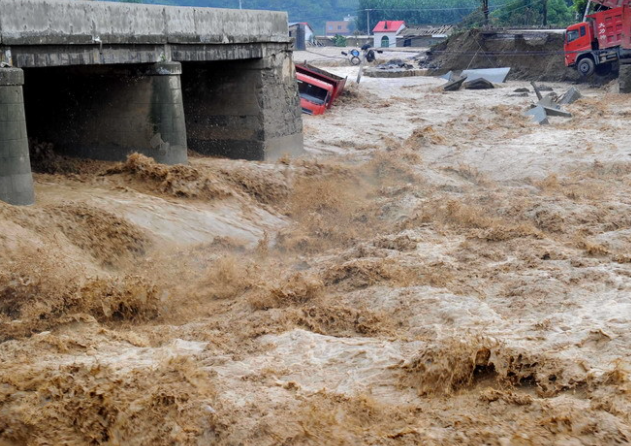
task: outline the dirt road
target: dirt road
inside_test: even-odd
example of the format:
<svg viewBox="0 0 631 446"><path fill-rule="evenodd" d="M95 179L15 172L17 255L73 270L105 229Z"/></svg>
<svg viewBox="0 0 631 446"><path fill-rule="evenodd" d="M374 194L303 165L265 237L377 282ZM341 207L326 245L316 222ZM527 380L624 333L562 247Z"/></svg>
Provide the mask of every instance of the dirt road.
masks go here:
<svg viewBox="0 0 631 446"><path fill-rule="evenodd" d="M304 118L307 158L268 164L193 157L190 166L164 167L136 155L123 165L55 159L49 174L36 174L38 204L27 208L0 207L0 445L365 445L602 445L630 443L629 355L631 351L631 159L628 98L602 89L583 90L584 98L569 107L572 119L552 118L550 126L537 126L521 114L534 97L515 96L514 90L528 84L512 82L493 90L443 93L441 79L366 79L325 116ZM336 73L354 75L351 67L337 67ZM551 85L559 94L569 85Z"/></svg>

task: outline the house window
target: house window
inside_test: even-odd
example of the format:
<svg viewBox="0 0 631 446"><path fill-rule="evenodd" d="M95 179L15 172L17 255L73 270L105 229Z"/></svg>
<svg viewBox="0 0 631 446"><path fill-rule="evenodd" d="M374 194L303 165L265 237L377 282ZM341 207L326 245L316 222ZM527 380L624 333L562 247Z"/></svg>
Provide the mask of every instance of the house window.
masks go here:
<svg viewBox="0 0 631 446"><path fill-rule="evenodd" d="M389 40L388 36L383 36L381 40L381 47L386 48L390 47Z"/></svg>

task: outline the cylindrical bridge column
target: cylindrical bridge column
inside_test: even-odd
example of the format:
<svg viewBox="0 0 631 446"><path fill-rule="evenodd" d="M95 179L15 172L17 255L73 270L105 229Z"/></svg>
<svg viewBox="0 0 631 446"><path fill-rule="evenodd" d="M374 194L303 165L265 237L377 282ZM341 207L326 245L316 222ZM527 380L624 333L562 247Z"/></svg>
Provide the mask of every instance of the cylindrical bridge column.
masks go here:
<svg viewBox="0 0 631 446"><path fill-rule="evenodd" d="M23 94L24 74L21 69L13 68L0 68L0 200L13 205L30 205L34 203L34 196L33 181L30 163Z"/></svg>
<svg viewBox="0 0 631 446"><path fill-rule="evenodd" d="M180 77L182 70L180 62L161 62L154 65L148 74L153 77L152 86L151 121L154 127L154 134L150 141L151 155L158 163L171 164L187 163L187 138Z"/></svg>

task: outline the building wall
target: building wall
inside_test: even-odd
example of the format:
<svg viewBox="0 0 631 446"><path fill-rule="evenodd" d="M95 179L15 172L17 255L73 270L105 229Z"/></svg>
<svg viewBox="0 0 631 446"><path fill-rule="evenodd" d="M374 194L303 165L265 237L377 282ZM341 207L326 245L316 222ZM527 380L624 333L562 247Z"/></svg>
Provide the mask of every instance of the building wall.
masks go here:
<svg viewBox="0 0 631 446"><path fill-rule="evenodd" d="M340 35L347 36L351 34L348 26L350 24L345 21L330 21L325 23L325 36L335 36L336 34Z"/></svg>
<svg viewBox="0 0 631 446"><path fill-rule="evenodd" d="M374 35L373 46L377 48L381 47L381 43L382 37L387 36L389 39L389 46L391 47L395 47L396 45L396 41L397 33L395 30L394 32L382 33L374 33Z"/></svg>
<svg viewBox="0 0 631 446"><path fill-rule="evenodd" d="M312 31L310 27L306 26L305 29L305 40L308 41L312 41L314 37L315 33Z"/></svg>

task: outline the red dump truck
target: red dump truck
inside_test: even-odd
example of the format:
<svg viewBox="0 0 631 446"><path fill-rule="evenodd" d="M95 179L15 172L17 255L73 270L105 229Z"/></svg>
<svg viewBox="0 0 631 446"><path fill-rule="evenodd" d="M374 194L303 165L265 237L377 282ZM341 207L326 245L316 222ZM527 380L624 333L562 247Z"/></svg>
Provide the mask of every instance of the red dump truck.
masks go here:
<svg viewBox="0 0 631 446"><path fill-rule="evenodd" d="M302 112L306 114L317 115L323 114L330 105L333 97L333 86L327 83L310 76L297 72L296 74Z"/></svg>
<svg viewBox="0 0 631 446"><path fill-rule="evenodd" d="M595 0L590 3L595 4L598 11L585 15L584 22L572 25L566 29L564 48L566 66L575 68L582 76L590 76L595 72L599 74L607 74L615 63L631 63L631 0ZM591 8L589 2L587 8Z"/></svg>
<svg viewBox="0 0 631 446"><path fill-rule="evenodd" d="M331 107L334 101L342 92L346 83L346 79L305 63L303 64L296 64L296 74L299 87L299 92L301 99L301 105L303 113L318 115L323 113L326 109Z"/></svg>

